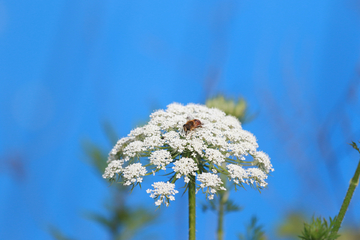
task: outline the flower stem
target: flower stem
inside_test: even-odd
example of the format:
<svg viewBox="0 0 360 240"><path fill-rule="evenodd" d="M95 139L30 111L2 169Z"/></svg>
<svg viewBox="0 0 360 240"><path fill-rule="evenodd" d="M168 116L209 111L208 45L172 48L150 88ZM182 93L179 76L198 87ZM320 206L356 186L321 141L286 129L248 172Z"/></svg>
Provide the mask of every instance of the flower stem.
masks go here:
<svg viewBox="0 0 360 240"><path fill-rule="evenodd" d="M218 221L217 236L217 240L223 240L223 228L224 210L224 192L223 192L221 193L220 194L219 204L218 215Z"/></svg>
<svg viewBox="0 0 360 240"><path fill-rule="evenodd" d="M189 240L195 240L195 236L196 230L195 226L196 221L195 214L196 207L196 203L195 190L196 192L195 185L195 178L191 178L191 179L188 185L189 189L188 187L189 209Z"/></svg>
<svg viewBox="0 0 360 240"><path fill-rule="evenodd" d="M342 204L341 208L337 217L336 222L332 231L337 233L340 228L342 222L349 205L354 192L359 182L360 170L360 160L357 167L357 168L353 177L350 182L350 184L344 200Z"/></svg>
<svg viewBox="0 0 360 240"><path fill-rule="evenodd" d="M224 222L225 209L225 205L229 197L229 191L227 190L225 191L223 191L219 192L219 198L218 217L217 236L217 240L223 240L224 238L224 232L223 228ZM226 187L226 175L222 174L220 176L223 182L225 187ZM226 164L225 163L221 163L223 164L221 165L224 169L226 168Z"/></svg>

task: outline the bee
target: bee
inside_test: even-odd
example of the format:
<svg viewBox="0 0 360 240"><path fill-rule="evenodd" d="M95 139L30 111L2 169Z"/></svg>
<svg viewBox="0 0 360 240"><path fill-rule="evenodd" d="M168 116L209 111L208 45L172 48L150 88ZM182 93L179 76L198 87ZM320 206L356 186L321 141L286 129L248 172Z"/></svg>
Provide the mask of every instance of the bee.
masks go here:
<svg viewBox="0 0 360 240"><path fill-rule="evenodd" d="M202 124L200 120L196 119L191 119L193 120L189 120L183 125L183 129L186 135L191 131L197 128L202 127Z"/></svg>

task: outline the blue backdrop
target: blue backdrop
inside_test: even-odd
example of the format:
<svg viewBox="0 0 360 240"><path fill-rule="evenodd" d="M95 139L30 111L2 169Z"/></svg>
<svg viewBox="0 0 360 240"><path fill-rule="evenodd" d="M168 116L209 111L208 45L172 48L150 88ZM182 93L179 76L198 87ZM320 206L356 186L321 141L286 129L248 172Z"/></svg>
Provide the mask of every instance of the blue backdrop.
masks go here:
<svg viewBox="0 0 360 240"><path fill-rule="evenodd" d="M189 103L204 103L207 97L220 93L235 97L242 96L248 101L251 112L257 117L243 127L257 136L260 148L271 156L275 171L269 179L269 188L260 194L251 188L230 194L245 209L241 212L229 214L226 218L226 239L236 239L236 234L244 230L244 225L255 214L271 239L275 239L276 227L291 210L328 217L337 214L359 157L347 143L360 140L359 54L360 50L360 1L260 0L186 1L56 0L50 1L0 0L0 239L52 239L47 229L50 224L58 226L66 235L79 239L109 239L106 230L80 216L86 210L104 212L103 204L109 196L108 185L87 162L80 143L88 138L110 151L101 123L108 120L115 128L120 137L124 136L155 109L164 108L172 102ZM187 239L187 200L185 195L168 208L160 210L162 214L158 224L145 230L157 234L160 239ZM201 213L199 208L197 216L197 239L215 239L216 217L214 213ZM357 190L344 223L359 227L360 195ZM144 189L136 189L131 195L132 201L150 206L155 205Z"/></svg>

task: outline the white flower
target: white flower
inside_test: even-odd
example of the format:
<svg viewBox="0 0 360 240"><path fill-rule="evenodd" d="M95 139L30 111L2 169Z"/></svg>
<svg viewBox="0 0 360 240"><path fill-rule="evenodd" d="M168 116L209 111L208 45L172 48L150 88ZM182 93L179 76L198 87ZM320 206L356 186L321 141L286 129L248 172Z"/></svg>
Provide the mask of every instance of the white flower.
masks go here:
<svg viewBox="0 0 360 240"><path fill-rule="evenodd" d="M166 170L166 166L172 161L171 154L166 150L157 150L159 151L154 151L149 158L150 159L150 163L156 166L158 167L156 168L161 168L162 170Z"/></svg>
<svg viewBox="0 0 360 240"><path fill-rule="evenodd" d="M124 154L130 157L134 157L138 155L145 150L146 150L147 146L141 141L135 141L130 143L125 147L124 152Z"/></svg>
<svg viewBox="0 0 360 240"><path fill-rule="evenodd" d="M192 139L188 139L187 142L188 144L186 148L192 152L196 155L195 153L199 154L202 158L204 154L204 149L207 149L206 145L204 143L203 139L197 138L190 138ZM190 134L186 137L192 137L194 136L190 136Z"/></svg>
<svg viewBox="0 0 360 240"><path fill-rule="evenodd" d="M190 180L188 176L189 175L191 175L196 176L196 172L198 169L196 162L191 158L188 158L184 157L174 163L174 167L172 169L177 173L175 177L179 178L182 176L184 176L184 180L187 184Z"/></svg>
<svg viewBox="0 0 360 240"><path fill-rule="evenodd" d="M214 194L219 190L225 190L227 189L223 187L223 183L218 175L211 173L203 173L198 175L197 180L201 182L200 186L203 190L204 193L204 189L207 188L206 193L207 196L208 194L208 199L211 200L214 198Z"/></svg>
<svg viewBox="0 0 360 240"><path fill-rule="evenodd" d="M265 153L261 151L257 151L253 156L254 160L254 165L258 165L261 169L267 173L268 173L275 170L274 169L270 161L270 160L269 156Z"/></svg>
<svg viewBox="0 0 360 240"><path fill-rule="evenodd" d="M187 142L185 139L181 139L180 136L179 132L173 131L172 131L165 133L163 136L165 140L165 144L167 144L173 149L179 152L183 152L185 149L186 144L187 146Z"/></svg>
<svg viewBox="0 0 360 240"><path fill-rule="evenodd" d="M234 179L232 180L237 184L239 184L243 182L247 182L246 178L248 178L248 174L246 170L240 166L239 166L235 164L228 164L227 167L230 175L230 179Z"/></svg>
<svg viewBox="0 0 360 240"><path fill-rule="evenodd" d="M210 162L212 162L217 165L221 165L225 160L225 156L219 150L213 149L208 148L207 150L206 148L206 152L205 156L207 157Z"/></svg>
<svg viewBox="0 0 360 240"><path fill-rule="evenodd" d="M179 192L173 188L175 188L175 184L167 182L156 182L152 184L154 190L148 189L145 191L148 193L150 193L150 197L156 199L158 199L155 203L156 206L160 206L163 202L167 206L169 205L169 201L174 201L175 199L174 195Z"/></svg>
<svg viewBox="0 0 360 240"><path fill-rule="evenodd" d="M107 166L103 175L101 176L104 178L110 178L110 179L115 177L115 173L116 174L120 173L123 169L122 165L124 161L122 160L115 160L111 162L110 162L108 166Z"/></svg>
<svg viewBox="0 0 360 240"><path fill-rule="evenodd" d="M267 182L266 184L265 179L267 179L267 175L264 172L257 168L250 168L246 170L249 178L250 183L252 184L257 183L261 187L265 187L267 186Z"/></svg>
<svg viewBox="0 0 360 240"><path fill-rule="evenodd" d="M141 183L143 179L142 177L147 173L145 166L144 168L141 163L135 163L126 167L123 171L123 176L125 180L125 181L124 185L127 186L136 183L136 182Z"/></svg>
<svg viewBox="0 0 360 240"><path fill-rule="evenodd" d="M114 160L119 159L116 156L122 149L124 146L124 144L131 140L129 137L125 137L119 140L118 141L112 150L110 151L108 159L108 163L109 163Z"/></svg>
<svg viewBox="0 0 360 240"><path fill-rule="evenodd" d="M264 179L267 179L267 174L262 171L261 169L257 168L251 168L245 169L242 167L235 164L229 164L227 166L229 173L229 178L234 181L235 184L239 185L242 183L252 184L252 185L256 184L260 186L262 188L267 186L267 184Z"/></svg>
<svg viewBox="0 0 360 240"><path fill-rule="evenodd" d="M192 178L197 180L209 198L213 198L216 191L223 189L219 174L225 174L228 179L238 185L249 184L259 188L267 187L267 175L274 170L269 157L266 153L259 151L256 137L251 133L243 129L237 118L229 116L217 109L195 104L182 105L178 103L167 105L167 109L156 111L150 115L150 120L146 125L134 129L125 137L119 140L110 152L108 159L108 165L102 177L115 181L118 175L125 185L134 185L142 181L147 172L145 166L152 170L151 176L162 170L171 169L175 171L167 175L172 182L176 182L180 177L188 184ZM184 134L183 126L188 121L188 117L201 121L201 127L195 128ZM155 204L159 205L166 200L160 196ZM197 177L197 172L201 173ZM226 163L226 169L223 168Z"/></svg>

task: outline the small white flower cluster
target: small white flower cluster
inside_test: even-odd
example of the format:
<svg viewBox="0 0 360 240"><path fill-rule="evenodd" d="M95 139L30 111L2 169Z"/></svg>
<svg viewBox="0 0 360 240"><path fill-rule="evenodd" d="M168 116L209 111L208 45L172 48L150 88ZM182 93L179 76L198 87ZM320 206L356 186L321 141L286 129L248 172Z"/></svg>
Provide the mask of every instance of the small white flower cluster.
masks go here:
<svg viewBox="0 0 360 240"><path fill-rule="evenodd" d="M166 150L157 150L159 151L154 151L149 158L150 159L150 163L154 165L163 170L166 170L166 166L172 161L171 154Z"/></svg>
<svg viewBox="0 0 360 240"><path fill-rule="evenodd" d="M253 154L254 161L254 165L257 165L259 168L268 173L270 171L274 171L274 170L270 161L270 160L269 156L265 153L261 151L257 151L259 152L255 152L254 156Z"/></svg>
<svg viewBox="0 0 360 240"><path fill-rule="evenodd" d="M128 165L123 171L123 176L125 180L125 181L124 185L127 186L136 183L141 183L143 179L142 177L145 176L146 172L147 172L145 167L143 167L141 163L133 163L135 164Z"/></svg>
<svg viewBox="0 0 360 240"><path fill-rule="evenodd" d="M212 200L214 198L214 194L219 190L225 190L227 189L222 186L223 184L220 178L217 174L207 173L202 173L198 175L197 179L200 183L201 182L200 186L203 190L203 192L205 192L208 197L209 200ZM205 190L206 188L206 191L204 191Z"/></svg>
<svg viewBox="0 0 360 240"><path fill-rule="evenodd" d="M175 188L175 184L167 182L156 182L151 185L154 187L154 190L148 189L145 191L150 194L150 197L154 199L158 199L155 203L156 206L160 206L163 202L167 207L169 204L169 200L174 201L175 199L174 195L179 192L173 188Z"/></svg>
<svg viewBox="0 0 360 240"><path fill-rule="evenodd" d="M266 179L269 173L274 170L267 154L257 150L258 146L255 136L249 132L242 129L240 122L235 117L227 116L220 110L196 104L189 104L185 106L174 102L168 106L166 110L158 110L151 114L149 123L133 130L125 137L119 140L109 154L108 164L103 177L113 181L121 179L124 185L130 185L134 186L142 182L144 176L149 175L148 171L152 172L155 176L156 172L170 170L170 182L157 182L153 184L154 190L147 190L151 197L157 199L156 205L163 203L167 206L170 200L174 200L175 190L175 182L183 176L186 185L193 179L199 182L198 189L202 189L211 200L218 190L225 190L218 174L225 174L235 185L250 184L260 188L267 187ZM201 126L185 132L182 126L188 122L189 118L201 120ZM144 161L148 161L143 165Z"/></svg>
<svg viewBox="0 0 360 240"><path fill-rule="evenodd" d="M109 163L107 168L105 169L105 173L103 174L103 178L110 178L110 179L115 177L115 175L121 173L123 169L122 165L124 161L122 160L114 160Z"/></svg>
<svg viewBox="0 0 360 240"><path fill-rule="evenodd" d="M241 183L252 184L256 184L261 187L261 188L266 187L267 183L266 184L265 179L267 179L267 174L258 168L249 168L245 169L242 167L238 165L234 164L228 164L227 167L229 174L229 178L233 180L235 184L241 185ZM268 156L264 153L261 154L265 154L262 156ZM270 161L268 161L269 165L270 166ZM272 167L269 168L273 171Z"/></svg>
<svg viewBox="0 0 360 240"><path fill-rule="evenodd" d="M225 163L225 155L220 152L219 150L208 148L207 150L206 148L206 153L205 155L209 161L217 165L221 165L224 161Z"/></svg>
<svg viewBox="0 0 360 240"><path fill-rule="evenodd" d="M174 167L172 168L176 173L176 178L181 178L179 177L184 176L184 180L187 184L190 181L189 176L191 175L196 176L196 172L198 169L198 168L194 160L191 158L182 157L177 161L174 163Z"/></svg>

